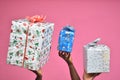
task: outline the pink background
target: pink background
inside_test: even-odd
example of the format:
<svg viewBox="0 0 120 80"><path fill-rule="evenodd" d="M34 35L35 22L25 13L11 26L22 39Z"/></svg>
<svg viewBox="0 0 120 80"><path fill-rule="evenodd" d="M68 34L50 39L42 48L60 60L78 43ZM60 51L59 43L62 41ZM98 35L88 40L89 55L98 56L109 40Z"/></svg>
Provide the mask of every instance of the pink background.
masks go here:
<svg viewBox="0 0 120 80"><path fill-rule="evenodd" d="M47 0L18 0L20 1L14 0L0 0L0 52L0 80L34 80L35 76L32 72L26 69L15 66L7 65L6 63L6 59L9 41L9 37L11 25L11 21L15 19L23 18L27 16L39 15L44 14L42 15L47 15L47 17L46 21L55 23L55 29L52 41L52 47L49 60L47 64L42 68L43 74L43 80L70 80L69 70L67 64L58 56L58 52L56 48L57 48L59 31L61 30L63 26L69 24L75 27L76 31L75 39L72 54L72 58L77 71L81 78L82 78L83 70L84 70L83 65L83 52L82 47L87 43L91 41L92 41L98 37L102 37L101 43L105 43L107 45L111 48L111 69L110 73L103 73L95 79L98 80L116 80L120 79L119 69L120 67L120 61L119 63L120 57L120 50L119 52L120 39L119 34L120 36L120 3L119 1L111 0L110 1L106 0L99 1L97 0L93 0L89 1L89 0L85 1L75 0L65 0L67 1L62 0L56 1L58 0L51 0L53 1Z"/></svg>

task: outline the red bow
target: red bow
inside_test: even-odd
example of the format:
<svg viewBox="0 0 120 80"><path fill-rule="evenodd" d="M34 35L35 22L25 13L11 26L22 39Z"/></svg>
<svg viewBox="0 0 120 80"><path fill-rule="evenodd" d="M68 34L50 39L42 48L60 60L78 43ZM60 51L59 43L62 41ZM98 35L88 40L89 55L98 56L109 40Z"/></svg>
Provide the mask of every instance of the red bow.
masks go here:
<svg viewBox="0 0 120 80"><path fill-rule="evenodd" d="M30 17L28 15L27 19L31 22L33 23L38 22L43 22L46 18L46 16L42 16L37 15Z"/></svg>

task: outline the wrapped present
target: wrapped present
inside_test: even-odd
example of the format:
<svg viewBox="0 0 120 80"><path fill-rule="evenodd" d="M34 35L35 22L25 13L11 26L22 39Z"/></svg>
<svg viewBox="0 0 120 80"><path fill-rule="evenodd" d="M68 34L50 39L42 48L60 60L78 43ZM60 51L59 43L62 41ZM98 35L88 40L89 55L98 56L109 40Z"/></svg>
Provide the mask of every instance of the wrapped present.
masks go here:
<svg viewBox="0 0 120 80"><path fill-rule="evenodd" d="M29 21L33 19L28 20L30 19L20 19L18 20L13 20L12 23L10 37L10 42L8 50L7 61L8 65L9 64L20 66L28 69L35 70L37 70L43 66L47 61L49 57L50 49L51 45L51 41L54 28L54 23L42 22L41 22L37 20L35 20L31 21L33 22Z"/></svg>
<svg viewBox="0 0 120 80"><path fill-rule="evenodd" d="M71 52L72 50L73 43L74 39L75 32L74 28L70 26L67 26L65 27L60 31L58 45L58 50L67 52Z"/></svg>
<svg viewBox="0 0 120 80"><path fill-rule="evenodd" d="M109 72L110 70L110 50L108 46L101 44L97 44L97 42L101 39L99 38L94 41L84 46L84 66L87 73L94 73Z"/></svg>

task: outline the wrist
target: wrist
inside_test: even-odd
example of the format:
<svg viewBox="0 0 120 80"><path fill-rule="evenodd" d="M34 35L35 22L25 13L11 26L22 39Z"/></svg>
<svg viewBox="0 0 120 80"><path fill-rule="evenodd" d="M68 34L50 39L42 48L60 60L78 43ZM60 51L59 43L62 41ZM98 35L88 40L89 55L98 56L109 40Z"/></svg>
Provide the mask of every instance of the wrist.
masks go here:
<svg viewBox="0 0 120 80"><path fill-rule="evenodd" d="M83 76L83 80L93 80L93 78L90 78L86 76Z"/></svg>
<svg viewBox="0 0 120 80"><path fill-rule="evenodd" d="M73 65L73 63L71 59L67 60L66 61L68 65Z"/></svg>
<svg viewBox="0 0 120 80"><path fill-rule="evenodd" d="M72 61L70 61L66 63L69 65L73 65Z"/></svg>
<svg viewBox="0 0 120 80"><path fill-rule="evenodd" d="M83 78L83 80L94 80L91 78Z"/></svg>

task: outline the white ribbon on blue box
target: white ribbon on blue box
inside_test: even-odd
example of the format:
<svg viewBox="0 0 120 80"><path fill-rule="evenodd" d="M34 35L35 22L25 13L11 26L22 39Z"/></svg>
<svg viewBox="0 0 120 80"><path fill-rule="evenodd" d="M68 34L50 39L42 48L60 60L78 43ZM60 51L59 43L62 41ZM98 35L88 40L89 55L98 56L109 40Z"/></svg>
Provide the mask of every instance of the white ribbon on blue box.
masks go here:
<svg viewBox="0 0 120 80"><path fill-rule="evenodd" d="M71 52L72 51L73 41L74 41L75 29L74 28L70 26L67 26L65 27L61 30L59 35L59 39L58 44L59 42L58 49L58 50L67 52Z"/></svg>

